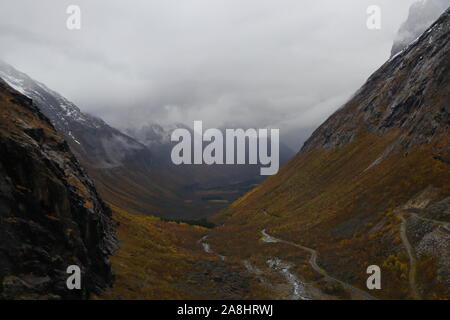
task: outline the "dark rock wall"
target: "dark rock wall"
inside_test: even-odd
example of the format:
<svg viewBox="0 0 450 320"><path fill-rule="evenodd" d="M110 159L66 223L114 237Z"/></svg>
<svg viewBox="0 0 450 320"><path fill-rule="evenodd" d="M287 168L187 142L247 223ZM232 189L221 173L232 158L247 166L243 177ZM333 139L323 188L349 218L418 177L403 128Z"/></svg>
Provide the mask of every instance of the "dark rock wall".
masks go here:
<svg viewBox="0 0 450 320"><path fill-rule="evenodd" d="M87 298L93 293L97 293L111 285L113 278L108 257L117 246L111 212L98 196L94 186L71 152L65 140L58 135L48 120L33 105L31 100L13 90L0 80L0 287L0 297L6 299L35 298L51 298L78 299ZM67 290L66 281L70 275L66 273L68 265L77 265L82 269L81 290Z"/></svg>
<svg viewBox="0 0 450 320"><path fill-rule="evenodd" d="M404 49L416 39L450 6L450 0L420 0L411 6L407 20L402 25L399 30L391 51L391 56L394 56Z"/></svg>
<svg viewBox="0 0 450 320"><path fill-rule="evenodd" d="M396 142L399 148L404 149L428 143L439 134L444 134L450 130L450 10L449 8L414 44L406 49L400 54L392 58L370 77L364 86L339 110L317 129L303 147L305 151L318 147L330 148L343 145L354 140L361 132L361 128L372 134L383 135L391 129L399 130L402 134Z"/></svg>

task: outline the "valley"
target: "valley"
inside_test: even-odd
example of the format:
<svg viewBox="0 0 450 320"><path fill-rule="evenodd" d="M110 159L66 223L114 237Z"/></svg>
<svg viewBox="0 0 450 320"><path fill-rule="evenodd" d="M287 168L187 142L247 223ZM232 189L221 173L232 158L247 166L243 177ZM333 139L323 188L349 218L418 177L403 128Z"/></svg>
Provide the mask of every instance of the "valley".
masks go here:
<svg viewBox="0 0 450 320"><path fill-rule="evenodd" d="M247 273L244 266L233 260L225 259L213 253L203 241L209 230L202 227L173 222L163 222L159 218L130 214L123 210L113 206L114 218L119 222L118 233L122 246L112 257L113 269L116 275L116 281L112 289L105 292L96 299L245 299L271 299L271 294L258 280Z"/></svg>
<svg viewBox="0 0 450 320"><path fill-rule="evenodd" d="M450 237L443 226L431 220L435 219L447 226L450 221L449 203L450 171L447 162L439 160L449 158L449 78L449 9L445 14L416 41L382 66L350 100L315 131L297 156L281 169L279 174L268 179L212 219L219 227L213 229L209 238L212 245L221 254L228 256L238 255L247 260L261 260L259 254L270 249L261 247L258 243L262 229L268 241L284 247L282 255L274 245L269 254L303 267L298 274L313 282L323 270L340 284L341 289L355 288L364 291L367 277L366 268L371 265L379 265L382 271L382 290L375 290L369 294L379 299L448 299L450 293L448 280ZM287 245L305 250L303 254L287 249ZM405 210L416 214L400 214ZM317 263L308 264L310 258Z"/></svg>
<svg viewBox="0 0 450 320"><path fill-rule="evenodd" d="M157 216L170 219L193 220L205 218L222 209L262 181L258 164L245 164L225 166L220 164L206 165L175 165L171 158L171 151L177 144L170 139L173 130L184 130L186 134L194 135L192 129L180 124L164 127L156 125L149 125L138 128L114 128L101 119L83 112L71 101L3 61L0 61L0 77L16 90L34 101L33 102L51 122L60 135L64 137L77 158L93 179L102 198L116 206L125 208L130 212L138 214ZM283 164L295 154L281 142L280 149L279 163Z"/></svg>
<svg viewBox="0 0 450 320"><path fill-rule="evenodd" d="M168 138L174 127L191 137L194 131L179 124L164 127L156 125L117 129L98 118L84 113L72 102L4 62L0 62L0 147L5 155L0 163L0 225L2 241L0 265L0 297L15 298L126 300L161 299L235 300L239 299L278 300L449 300L450 294L450 8L415 41L396 45L395 54L370 76L361 88L340 108L318 127L296 155L280 142L280 170L276 175L261 178L259 165L246 164L245 155L235 167L198 161L196 166L178 165L170 158L175 143ZM82 265L89 284L79 293L67 293L64 286L65 267L68 263ZM367 289L367 268L374 265L381 269L381 289Z"/></svg>

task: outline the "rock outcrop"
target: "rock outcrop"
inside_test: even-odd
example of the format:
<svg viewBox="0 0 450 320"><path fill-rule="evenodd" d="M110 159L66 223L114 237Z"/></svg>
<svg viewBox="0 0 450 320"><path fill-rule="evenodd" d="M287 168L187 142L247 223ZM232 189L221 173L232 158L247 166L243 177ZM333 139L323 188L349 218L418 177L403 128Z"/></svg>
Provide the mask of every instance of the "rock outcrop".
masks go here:
<svg viewBox="0 0 450 320"><path fill-rule="evenodd" d="M391 56L394 56L400 52L421 35L450 5L450 0L420 0L411 6L407 20L401 25L393 45L391 52Z"/></svg>
<svg viewBox="0 0 450 320"><path fill-rule="evenodd" d="M209 238L211 244L228 256L251 252L258 244L254 242L265 228L272 236L315 249L319 254L319 264L330 274L366 291L367 266L376 265L382 268L383 288L369 293L384 299L450 299L450 281L448 251L450 244L449 224L450 166L450 8L441 17L415 41L376 71L353 97L314 132L294 159L282 168L278 174L268 179L214 218L217 225L222 225L212 231ZM292 251L285 249L286 257L292 257ZM229 237L232 232L239 236Z"/></svg>
<svg viewBox="0 0 450 320"><path fill-rule="evenodd" d="M13 89L0 79L0 275L0 298L7 299L84 299L110 286L114 280L108 256L118 247L110 210L99 197L93 184L79 164L63 138L57 134L51 123L38 109L31 100ZM67 268L71 265L78 265L82 272L81 289L68 290L66 283L68 277Z"/></svg>
<svg viewBox="0 0 450 320"><path fill-rule="evenodd" d="M402 134L392 146L400 145L406 148L430 143L434 137L449 131L449 110L450 92L448 80L450 73L450 33L450 10L448 10L432 26L413 43L396 56L392 58L370 77L361 89L339 110L317 129L303 147L304 151L319 147L331 148L343 145L352 141L360 135L362 131L381 136L396 128L401 130Z"/></svg>

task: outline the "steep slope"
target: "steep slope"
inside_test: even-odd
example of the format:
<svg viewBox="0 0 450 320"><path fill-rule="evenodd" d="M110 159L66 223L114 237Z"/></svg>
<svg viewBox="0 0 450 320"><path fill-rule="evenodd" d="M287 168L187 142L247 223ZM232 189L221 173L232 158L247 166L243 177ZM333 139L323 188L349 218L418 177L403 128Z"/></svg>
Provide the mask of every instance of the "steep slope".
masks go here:
<svg viewBox="0 0 450 320"><path fill-rule="evenodd" d="M239 255L249 259L258 255L254 248L260 248L261 230L266 229L269 234L293 243L315 249L318 255L318 264L331 275L347 282L362 290L366 290L366 268L370 265L379 265L382 269L382 289L370 294L385 298L414 298L413 287L417 287L422 298L450 298L450 236L448 229L450 213L450 10L447 10L420 38L387 62L367 80L366 84L341 108L316 130L296 157L283 167L279 174L269 179L237 201L216 218L216 222L226 224L212 232L210 239L226 255ZM417 260L417 264L412 264L401 228L410 242ZM302 251L292 247L281 252L289 259L293 259L293 252ZM305 269L308 278L314 279L318 274ZM308 265L307 256L301 261L293 261L301 265ZM269 253L279 247L269 244ZM412 270L418 277L408 277Z"/></svg>
<svg viewBox="0 0 450 320"><path fill-rule="evenodd" d="M48 117L57 130L68 142L73 150L82 155L94 168L112 168L120 166L127 160L134 158L140 153L149 151L141 144L105 123L103 120L81 112L77 106L56 92L48 88L43 84L34 80L27 75L15 69L4 62L0 61L0 76L11 86L18 91L30 98L38 106L42 113Z"/></svg>
<svg viewBox="0 0 450 320"><path fill-rule="evenodd" d="M64 139L56 133L54 128L49 121L28 98L14 90L0 78L0 191L0 297L7 299L34 298L87 298L92 293L98 293L112 284L113 277L108 257L116 247L115 233L110 210L98 196L93 184L75 158ZM81 290L68 290L66 286L67 274L66 269L71 265L78 265L83 273Z"/></svg>
<svg viewBox="0 0 450 320"><path fill-rule="evenodd" d="M116 206L133 213L158 216L173 219L182 219L186 220L204 218L218 211L262 181L259 171L259 166L244 165L234 166L173 166L170 156L173 145L170 141L171 129L177 127L164 128L155 124L140 128L129 128L122 132L110 126L102 120L80 111L78 107L56 92L4 62L0 61L0 76L11 86L31 99L50 120L57 130L66 140L77 157L93 179L103 199ZM281 163L286 161L294 154L282 144Z"/></svg>
<svg viewBox="0 0 450 320"><path fill-rule="evenodd" d="M102 120L84 113L74 104L41 83L33 79L4 62L0 62L0 76L11 86L33 100L35 104L50 120L58 132L66 139L77 158L83 165L93 179L103 199L111 203L136 213L169 217L183 217L186 211L183 205L183 201L175 191L178 184L176 176L155 163L155 158L149 148L107 124Z"/></svg>
<svg viewBox="0 0 450 320"><path fill-rule="evenodd" d="M407 20L401 25L393 45L391 52L391 57L395 55L405 48L422 34L450 5L450 0L419 0L411 6Z"/></svg>

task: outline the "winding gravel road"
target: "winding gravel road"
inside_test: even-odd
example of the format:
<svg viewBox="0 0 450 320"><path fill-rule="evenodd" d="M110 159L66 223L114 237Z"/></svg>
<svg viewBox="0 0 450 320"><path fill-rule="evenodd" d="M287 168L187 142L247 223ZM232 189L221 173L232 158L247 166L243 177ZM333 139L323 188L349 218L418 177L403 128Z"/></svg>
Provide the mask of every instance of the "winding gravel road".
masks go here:
<svg viewBox="0 0 450 320"><path fill-rule="evenodd" d="M261 231L262 235L261 241L268 243L282 243L287 244L293 246L310 253L310 257L309 262L313 269L317 272L323 276L328 279L336 282L340 284L345 288L363 297L368 300L376 300L376 298L361 290L353 286L330 275L323 269L318 265L317 260L318 254L316 250L306 247L296 243L276 238L268 234L265 229Z"/></svg>

